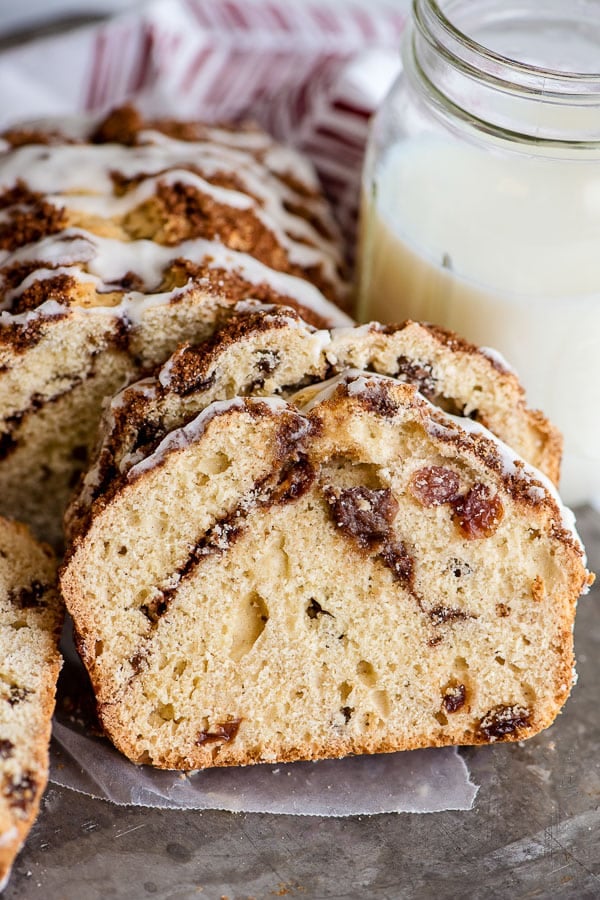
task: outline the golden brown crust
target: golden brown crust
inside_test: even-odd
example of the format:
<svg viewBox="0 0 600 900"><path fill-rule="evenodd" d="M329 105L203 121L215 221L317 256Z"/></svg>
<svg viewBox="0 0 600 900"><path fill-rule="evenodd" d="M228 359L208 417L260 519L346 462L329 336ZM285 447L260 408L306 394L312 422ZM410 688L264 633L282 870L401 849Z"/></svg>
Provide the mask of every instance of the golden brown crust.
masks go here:
<svg viewBox="0 0 600 900"><path fill-rule="evenodd" d="M441 729L435 738L429 737L419 740L409 740L401 736L388 737L374 740L350 738L302 745L281 745L273 749L273 757L270 761L277 763L343 758L355 755L369 755L447 746L475 746L501 742L519 742L533 737L550 726L561 711L558 707L550 715L537 719L527 726L519 726L492 741L476 731L468 729L449 735ZM151 766L161 769L191 771L214 767L246 766L264 763L264 748L248 752L236 750L234 746L223 743L214 747L184 755L174 750L159 757L152 757ZM144 755L140 755L138 745L120 731L121 723L117 717L113 717L110 704L99 706L99 715L115 746L135 764L148 764L150 760Z"/></svg>

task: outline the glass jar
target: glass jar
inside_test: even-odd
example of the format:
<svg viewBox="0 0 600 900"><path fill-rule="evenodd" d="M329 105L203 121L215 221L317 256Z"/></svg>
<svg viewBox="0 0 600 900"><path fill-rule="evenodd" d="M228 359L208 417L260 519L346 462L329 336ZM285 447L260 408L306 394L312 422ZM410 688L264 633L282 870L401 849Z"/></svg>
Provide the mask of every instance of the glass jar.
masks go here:
<svg viewBox="0 0 600 900"><path fill-rule="evenodd" d="M540 407L563 431L565 443L561 492L572 505L600 496L600 73L600 4L595 0L414 0L412 20L404 35L402 72L373 122L364 173L359 254L358 319L392 322L407 318L433 322L456 331L477 344L496 347L518 371L532 405Z"/></svg>

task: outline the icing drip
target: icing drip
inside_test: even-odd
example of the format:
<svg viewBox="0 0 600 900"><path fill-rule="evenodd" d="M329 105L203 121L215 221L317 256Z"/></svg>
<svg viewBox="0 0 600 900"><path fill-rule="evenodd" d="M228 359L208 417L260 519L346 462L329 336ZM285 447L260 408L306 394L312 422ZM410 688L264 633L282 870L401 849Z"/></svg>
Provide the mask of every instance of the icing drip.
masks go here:
<svg viewBox="0 0 600 900"><path fill-rule="evenodd" d="M16 325L25 327L34 321L41 319L48 319L58 317L62 317L68 310L68 308L54 300L47 300L37 308L17 315L13 315L4 311L0 313L0 325Z"/></svg>
<svg viewBox="0 0 600 900"><path fill-rule="evenodd" d="M480 347L479 352L489 359L499 370L509 374L517 374L515 369L511 366L503 355L497 350L491 347Z"/></svg>
<svg viewBox="0 0 600 900"><path fill-rule="evenodd" d="M254 182L257 176L263 180L257 186L257 193L266 197L271 193L264 185L265 171L254 155L239 149L202 142L184 142L162 135L159 141L157 132L142 132L141 137L152 142L132 147L116 144L25 145L13 150L0 160L0 188L9 187L20 179L26 181L30 189L44 194L82 191L96 193L109 193L115 188L110 172L117 172L126 179L150 176L178 166L183 168L194 167L209 176L229 170ZM277 163L286 160L288 169L296 170L298 157L286 148L279 148L270 156ZM280 195L287 197L298 196L293 190L271 174L270 178ZM316 183L304 162L301 179L313 187ZM322 200L316 205L313 199L314 208L324 208ZM279 171L286 172L285 165L278 165Z"/></svg>

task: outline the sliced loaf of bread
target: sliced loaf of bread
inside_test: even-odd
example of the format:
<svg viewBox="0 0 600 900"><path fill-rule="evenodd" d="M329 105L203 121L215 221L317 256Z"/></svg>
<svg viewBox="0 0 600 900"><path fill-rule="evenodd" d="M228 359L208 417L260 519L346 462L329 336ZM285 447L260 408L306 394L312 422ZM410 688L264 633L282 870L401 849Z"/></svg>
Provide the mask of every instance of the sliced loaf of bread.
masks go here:
<svg viewBox="0 0 600 900"><path fill-rule="evenodd" d="M165 360L182 340L201 341L210 335L239 299L250 298L293 306L320 328L351 321L319 289L340 302L345 297L340 242L327 205L310 164L292 150L279 146L261 130L212 128L196 123L144 122L134 110L122 108L102 122L85 120L13 130L0 137L0 513L27 521L41 538L60 545L63 510L94 439L102 402L132 378Z"/></svg>

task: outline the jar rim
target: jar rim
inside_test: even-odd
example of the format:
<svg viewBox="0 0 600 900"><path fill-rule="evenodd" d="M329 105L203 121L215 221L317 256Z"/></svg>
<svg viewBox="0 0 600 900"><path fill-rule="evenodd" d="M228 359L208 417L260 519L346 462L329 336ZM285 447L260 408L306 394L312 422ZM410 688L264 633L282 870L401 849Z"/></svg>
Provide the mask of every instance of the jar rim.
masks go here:
<svg viewBox="0 0 600 900"><path fill-rule="evenodd" d="M576 102L578 95L589 100L591 95L600 95L600 72L582 72L562 70L529 63L509 57L486 46L462 30L446 15L439 0L413 0L413 14L414 20L426 37L432 39L464 69L473 70L502 85L510 85L518 90L539 94L542 81L544 94L567 95L571 102ZM472 65L476 59L478 66Z"/></svg>

